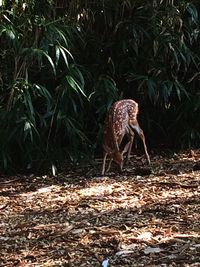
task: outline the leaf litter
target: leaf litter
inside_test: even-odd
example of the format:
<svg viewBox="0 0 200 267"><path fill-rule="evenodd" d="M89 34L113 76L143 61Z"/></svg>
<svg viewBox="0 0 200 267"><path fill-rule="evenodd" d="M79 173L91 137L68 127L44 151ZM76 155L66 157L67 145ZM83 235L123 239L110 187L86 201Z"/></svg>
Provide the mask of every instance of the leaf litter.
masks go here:
<svg viewBox="0 0 200 267"><path fill-rule="evenodd" d="M31 176L1 177L0 184L0 266L8 267L13 266L107 266L200 266L200 171L198 167L200 160L200 151L186 151L178 154L162 155L152 155L152 163L149 171L137 157L132 158L131 164L125 168L122 174L118 174L114 167L108 175L103 177L99 176L101 166L89 166L86 171L80 168L75 171L70 170L61 173L56 176Z"/></svg>

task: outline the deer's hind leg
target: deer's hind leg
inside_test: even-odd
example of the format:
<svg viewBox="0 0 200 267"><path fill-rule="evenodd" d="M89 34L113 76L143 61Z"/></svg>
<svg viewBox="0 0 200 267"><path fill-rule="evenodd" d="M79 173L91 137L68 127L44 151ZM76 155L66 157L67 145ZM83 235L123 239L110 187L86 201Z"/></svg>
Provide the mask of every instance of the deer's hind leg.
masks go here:
<svg viewBox="0 0 200 267"><path fill-rule="evenodd" d="M138 123L134 124L130 124L130 127L136 131L141 139L142 140L145 153L148 163L149 165L150 163L150 158L148 153L146 144L145 139L145 137L143 131L140 127Z"/></svg>
<svg viewBox="0 0 200 267"><path fill-rule="evenodd" d="M122 152L123 155L127 153L126 159L126 163L129 163L130 159L131 151L132 151L132 147L134 139L134 131L132 131L130 127L128 127L126 133L126 134L128 138L128 142L124 147L123 151Z"/></svg>

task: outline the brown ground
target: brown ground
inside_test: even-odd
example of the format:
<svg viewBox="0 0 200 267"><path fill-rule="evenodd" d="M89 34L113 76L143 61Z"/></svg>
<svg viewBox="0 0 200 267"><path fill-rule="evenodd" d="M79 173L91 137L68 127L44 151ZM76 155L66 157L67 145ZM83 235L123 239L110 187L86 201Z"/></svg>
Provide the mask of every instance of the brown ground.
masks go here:
<svg viewBox="0 0 200 267"><path fill-rule="evenodd" d="M100 166L85 170L78 169L74 172L62 173L57 176L4 177L0 177L0 266L71 266L102 266L102 262L107 258L111 267L142 266L200 266L200 151L189 151L171 156L152 156L151 170L142 166L141 159L133 158L131 163L120 176L112 170L108 176L99 177Z"/></svg>

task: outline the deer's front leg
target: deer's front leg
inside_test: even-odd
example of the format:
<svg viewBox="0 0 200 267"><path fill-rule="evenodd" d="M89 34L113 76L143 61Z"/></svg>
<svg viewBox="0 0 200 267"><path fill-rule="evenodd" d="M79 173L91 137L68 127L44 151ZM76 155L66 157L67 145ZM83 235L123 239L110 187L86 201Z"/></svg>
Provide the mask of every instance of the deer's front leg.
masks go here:
<svg viewBox="0 0 200 267"><path fill-rule="evenodd" d="M111 164L113 160L112 154L111 156L110 154L110 158L108 166L106 170L107 173L110 169L111 165Z"/></svg>
<svg viewBox="0 0 200 267"><path fill-rule="evenodd" d="M105 152L104 155L102 167L102 175L106 174L105 173L105 170L106 160L108 153Z"/></svg>

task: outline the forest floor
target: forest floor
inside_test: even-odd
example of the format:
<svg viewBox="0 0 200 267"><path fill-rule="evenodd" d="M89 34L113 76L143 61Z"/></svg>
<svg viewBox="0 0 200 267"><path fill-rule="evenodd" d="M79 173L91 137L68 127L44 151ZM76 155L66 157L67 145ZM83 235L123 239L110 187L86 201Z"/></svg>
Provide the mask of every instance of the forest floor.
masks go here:
<svg viewBox="0 0 200 267"><path fill-rule="evenodd" d="M47 175L39 176L34 175L9 177L4 176L0 177L0 266L6 267L17 266L67 266L71 267L96 266L115 266L119 267L134 266L200 266L200 151L194 150L180 153L170 153L166 155L151 155L151 168L147 167L143 158L133 157L130 165L124 169L123 174L118 174L114 167L107 176L100 176L101 163L97 161L97 166L83 168L79 167L74 171L67 171L60 173L56 176Z"/></svg>

